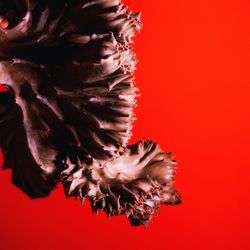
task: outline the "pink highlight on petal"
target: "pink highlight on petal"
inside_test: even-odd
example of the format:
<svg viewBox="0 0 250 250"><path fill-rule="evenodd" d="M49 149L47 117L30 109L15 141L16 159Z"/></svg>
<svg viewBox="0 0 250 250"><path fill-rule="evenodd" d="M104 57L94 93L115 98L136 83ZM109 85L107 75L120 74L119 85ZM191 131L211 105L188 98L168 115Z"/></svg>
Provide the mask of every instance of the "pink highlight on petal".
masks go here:
<svg viewBox="0 0 250 250"><path fill-rule="evenodd" d="M6 19L3 18L5 17L0 16L0 28L3 29L7 29L9 25L9 21Z"/></svg>

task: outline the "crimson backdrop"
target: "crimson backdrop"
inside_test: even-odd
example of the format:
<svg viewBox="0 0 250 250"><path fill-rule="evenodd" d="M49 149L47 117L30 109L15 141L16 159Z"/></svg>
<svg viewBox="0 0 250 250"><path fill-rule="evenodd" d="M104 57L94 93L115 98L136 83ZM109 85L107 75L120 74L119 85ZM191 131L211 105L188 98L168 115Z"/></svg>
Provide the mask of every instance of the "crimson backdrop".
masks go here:
<svg viewBox="0 0 250 250"><path fill-rule="evenodd" d="M249 224L250 220L249 210L250 138L250 71L250 4L249 0L178 0L174 1L164 0L153 1L145 0L126 0L132 9L141 10L144 27L141 33L136 39L135 48L139 62L136 77L141 94L136 111L138 119L134 126L133 142L143 138L150 138L158 141L165 150L174 152L179 164L176 180L176 187L182 195L184 204L174 207L162 207L158 215L146 230L142 227L132 228L124 217L115 217L109 221L103 213L98 216L91 214L88 202L82 208L75 199L65 200L61 186L49 198L32 201L10 183L10 171L0 171L0 250L100 249L105 250L111 249L128 250L144 249L199 250L250 250Z"/></svg>

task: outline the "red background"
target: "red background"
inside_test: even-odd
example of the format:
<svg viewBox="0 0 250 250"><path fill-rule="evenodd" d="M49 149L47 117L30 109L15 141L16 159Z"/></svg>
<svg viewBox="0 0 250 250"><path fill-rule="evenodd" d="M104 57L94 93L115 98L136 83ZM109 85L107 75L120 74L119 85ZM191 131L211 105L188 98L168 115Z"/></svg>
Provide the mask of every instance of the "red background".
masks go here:
<svg viewBox="0 0 250 250"><path fill-rule="evenodd" d="M66 200L61 187L48 198L32 201L11 184L9 171L0 171L0 250L86 249L146 249L169 249L173 250L186 249L245 250L250 249L249 223L250 219L249 211L250 135L250 70L250 2L246 0L180 0L176 1L160 0L154 2L147 0L127 0L132 10L141 10L144 27L140 35L136 39L135 49L139 61L136 77L141 94L136 111L138 119L135 124L133 142L143 138L155 139L165 150L174 152L179 164L176 179L176 187L183 197L183 204L175 207L163 207L146 230L142 227L132 228L124 217L114 217L109 221L103 213L97 216L91 213L88 202L82 207L73 199Z"/></svg>

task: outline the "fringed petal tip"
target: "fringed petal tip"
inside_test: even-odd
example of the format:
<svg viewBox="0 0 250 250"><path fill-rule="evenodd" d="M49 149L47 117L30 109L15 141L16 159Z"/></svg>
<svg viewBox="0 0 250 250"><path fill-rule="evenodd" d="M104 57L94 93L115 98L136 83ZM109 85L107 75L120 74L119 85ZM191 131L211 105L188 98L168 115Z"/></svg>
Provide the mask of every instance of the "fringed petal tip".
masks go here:
<svg viewBox="0 0 250 250"><path fill-rule="evenodd" d="M130 146L117 158L101 165L93 161L91 166L86 167L85 163L81 164L85 167L78 166L70 169L73 171L67 171L67 169L63 172L62 179L67 196L74 196L82 198L87 197L91 203L93 212L97 213L99 210L103 210L108 216L120 215L125 214L128 218L132 225L147 225L152 218L157 212L161 204L170 205L175 205L181 202L180 196L173 188L174 174L177 162L173 160L171 154L163 152L156 143L149 141L142 141Z"/></svg>

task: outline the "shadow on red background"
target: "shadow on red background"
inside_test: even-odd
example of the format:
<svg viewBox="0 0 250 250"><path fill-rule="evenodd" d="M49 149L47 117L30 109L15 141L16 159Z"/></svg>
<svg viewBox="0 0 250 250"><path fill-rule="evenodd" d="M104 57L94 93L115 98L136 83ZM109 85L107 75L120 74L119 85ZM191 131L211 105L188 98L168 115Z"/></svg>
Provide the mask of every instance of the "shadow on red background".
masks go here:
<svg viewBox="0 0 250 250"><path fill-rule="evenodd" d="M250 160L250 27L250 3L246 0L206 0L172 1L126 0L132 9L141 10L144 27L141 33L136 39L135 48L139 61L136 77L141 94L136 111L138 119L135 124L133 142L143 138L155 139L165 150L174 152L179 164L176 179L176 187L183 197L183 204L175 207L163 207L146 230L142 227L132 229L125 217L115 217L109 221L104 214L94 215L90 212L89 203L82 207L73 199L65 200L61 186L49 198L32 201L11 184L9 171L0 171L0 250L101 249L128 249L132 250L139 249L203 250L207 249L222 250L250 250L249 226L250 218L249 186Z"/></svg>

